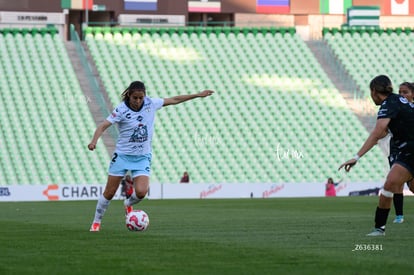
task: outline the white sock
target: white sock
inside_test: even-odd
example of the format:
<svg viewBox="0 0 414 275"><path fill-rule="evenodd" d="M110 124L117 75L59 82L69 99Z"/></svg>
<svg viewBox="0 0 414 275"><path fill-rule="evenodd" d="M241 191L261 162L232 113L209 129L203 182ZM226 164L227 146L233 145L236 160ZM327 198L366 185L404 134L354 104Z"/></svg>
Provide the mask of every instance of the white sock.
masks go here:
<svg viewBox="0 0 414 275"><path fill-rule="evenodd" d="M94 223L100 223L110 203L110 200L107 200L102 194L98 200L96 207L95 215L94 219Z"/></svg>
<svg viewBox="0 0 414 275"><path fill-rule="evenodd" d="M139 203L142 199L137 198L136 194L134 191L129 198L124 200L124 206L129 206Z"/></svg>

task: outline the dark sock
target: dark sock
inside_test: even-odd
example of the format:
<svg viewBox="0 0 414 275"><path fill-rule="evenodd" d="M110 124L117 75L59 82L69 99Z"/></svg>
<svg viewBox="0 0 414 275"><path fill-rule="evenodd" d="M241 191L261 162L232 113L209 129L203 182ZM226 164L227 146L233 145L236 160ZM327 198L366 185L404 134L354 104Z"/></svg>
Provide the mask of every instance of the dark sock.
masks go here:
<svg viewBox="0 0 414 275"><path fill-rule="evenodd" d="M403 215L403 199L404 197L402 193L395 193L393 197L393 201L396 215L399 216L399 215Z"/></svg>
<svg viewBox="0 0 414 275"><path fill-rule="evenodd" d="M385 209L377 207L376 209L375 218L375 228L384 230L385 232L385 227L388 216L390 209Z"/></svg>

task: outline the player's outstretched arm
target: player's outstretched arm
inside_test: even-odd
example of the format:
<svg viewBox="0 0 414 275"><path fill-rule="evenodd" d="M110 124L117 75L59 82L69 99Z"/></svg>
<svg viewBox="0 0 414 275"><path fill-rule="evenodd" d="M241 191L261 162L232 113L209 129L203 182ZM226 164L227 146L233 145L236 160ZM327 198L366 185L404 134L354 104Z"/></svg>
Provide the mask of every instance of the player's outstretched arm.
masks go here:
<svg viewBox="0 0 414 275"><path fill-rule="evenodd" d="M362 146L355 157L351 159L340 165L341 166L337 169L339 170L343 168L345 168L345 172L349 172L351 168L355 165L360 157L361 157L370 150L377 144L379 139L383 138L387 133L388 125L391 119L387 118L383 118L377 120L376 126Z"/></svg>
<svg viewBox="0 0 414 275"><path fill-rule="evenodd" d="M165 97L163 106L174 105L179 104L186 101L194 99L200 97L207 97L213 94L215 92L210 90L205 90L199 93L187 95L183 95L175 96L170 98L166 98Z"/></svg>
<svg viewBox="0 0 414 275"><path fill-rule="evenodd" d="M101 124L98 125L94 133L93 137L91 141L88 145L88 149L92 151L96 148L96 145L98 140L107 128L111 126L112 125L108 120L104 120Z"/></svg>

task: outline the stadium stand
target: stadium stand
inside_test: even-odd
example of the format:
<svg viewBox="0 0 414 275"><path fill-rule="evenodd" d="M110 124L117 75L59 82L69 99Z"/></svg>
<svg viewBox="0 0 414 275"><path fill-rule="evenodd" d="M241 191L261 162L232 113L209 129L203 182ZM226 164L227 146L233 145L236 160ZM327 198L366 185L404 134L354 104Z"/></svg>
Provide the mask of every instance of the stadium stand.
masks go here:
<svg viewBox="0 0 414 275"><path fill-rule="evenodd" d="M389 75L395 86L405 81L413 82L413 77L410 70L405 69L412 67L411 61L414 59L414 51L412 46L414 42L414 34L411 28L380 29L378 28L349 28L337 29L334 28L330 29L324 29L324 39L346 71L355 81L365 97L369 97L369 89L367 88L370 80L380 72Z"/></svg>
<svg viewBox="0 0 414 275"><path fill-rule="evenodd" d="M324 182L329 175L339 179L344 174L337 174L337 167L345 159L352 156L369 134L357 118L349 109L345 101L323 70L304 42L296 34L294 28L223 28L217 27L165 28L110 28L90 27L85 30L85 39L113 106L120 102L120 94L130 82L139 79L146 83L149 96L166 97L208 89L216 90L215 96L205 100L197 100L159 111L155 136L153 143L154 152L152 182L171 183L178 182L182 171L189 171L192 181L201 183L308 182ZM382 181L387 169L387 162L380 150L376 148L366 155L355 170L347 176L350 181ZM342 49L347 55L347 49Z"/></svg>
<svg viewBox="0 0 414 275"><path fill-rule="evenodd" d="M0 110L1 129L0 158L0 181L2 185L25 184L92 184L101 183L106 176L108 153L101 143L94 154L90 153L86 147L96 126L88 107L89 103L83 93L75 74L62 39L52 27L45 29L0 29Z"/></svg>

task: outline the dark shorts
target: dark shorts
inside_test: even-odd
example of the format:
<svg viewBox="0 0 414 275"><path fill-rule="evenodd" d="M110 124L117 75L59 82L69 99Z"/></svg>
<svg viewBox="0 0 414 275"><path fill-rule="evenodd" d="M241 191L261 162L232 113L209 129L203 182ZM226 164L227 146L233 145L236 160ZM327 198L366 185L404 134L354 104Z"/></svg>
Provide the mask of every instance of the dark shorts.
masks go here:
<svg viewBox="0 0 414 275"><path fill-rule="evenodd" d="M390 168L391 168L395 161L397 156L397 153L393 153L389 155L388 158Z"/></svg>
<svg viewBox="0 0 414 275"><path fill-rule="evenodd" d="M396 157L393 163L396 164L398 164L402 166L408 170L411 174L412 177L414 177L414 151L410 150L413 148L403 148L396 156Z"/></svg>

